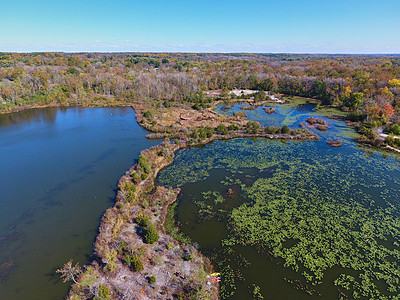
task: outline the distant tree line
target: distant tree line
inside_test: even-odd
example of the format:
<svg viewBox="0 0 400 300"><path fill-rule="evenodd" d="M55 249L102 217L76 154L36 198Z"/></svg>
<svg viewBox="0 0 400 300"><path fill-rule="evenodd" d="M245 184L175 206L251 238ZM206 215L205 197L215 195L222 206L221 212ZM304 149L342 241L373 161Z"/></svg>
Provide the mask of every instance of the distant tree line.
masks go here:
<svg viewBox="0 0 400 300"><path fill-rule="evenodd" d="M210 100L205 98L201 92L209 90L221 90L226 93L235 88L259 90L318 99L327 105L339 106L354 111L356 117L365 119L369 122L398 122L400 103L400 56L320 55L258 54L199 54L177 53L86 53L76 54L54 53L34 53L30 54L10 53L0 53L0 110L4 111L26 105L49 104L53 103L63 105L108 105L146 101L161 100L165 106L170 106L172 102L188 102L197 109L206 108Z"/></svg>

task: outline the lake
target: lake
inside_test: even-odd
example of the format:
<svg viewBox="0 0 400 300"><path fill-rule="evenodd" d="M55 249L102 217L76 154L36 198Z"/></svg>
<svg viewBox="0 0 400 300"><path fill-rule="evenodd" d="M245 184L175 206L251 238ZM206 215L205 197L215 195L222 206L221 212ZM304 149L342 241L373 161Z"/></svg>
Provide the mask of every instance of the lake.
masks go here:
<svg viewBox="0 0 400 300"><path fill-rule="evenodd" d="M222 272L222 299L257 299L261 295L266 299L301 299L318 298L322 299L395 297L400 294L400 243L400 168L399 155L370 149L357 145L353 140L356 135L355 129L342 122L329 119L335 112L331 110L315 110L315 103L303 103L265 106L276 108L277 114L266 114L260 106L254 110L245 110L249 119L257 121L266 126L279 126L286 125L295 129L310 116L323 118L331 128L324 132L313 129L320 137L319 141L285 141L261 139L238 139L214 142L205 146L177 151L175 162L159 174L158 183L166 186L181 187L175 211L176 226L200 248L212 261L217 271ZM217 112L229 115L240 110L241 104L231 107L219 106ZM330 148L325 142L337 138L343 142L342 148Z"/></svg>
<svg viewBox="0 0 400 300"><path fill-rule="evenodd" d="M61 282L54 272L71 258L82 265L92 262L92 245L96 236L102 213L113 204L118 180L130 166L135 163L141 151L159 143L159 141L145 139L147 132L136 123L134 112L131 108L45 108L24 111L0 116L0 264L0 299L64 299L70 284Z"/></svg>

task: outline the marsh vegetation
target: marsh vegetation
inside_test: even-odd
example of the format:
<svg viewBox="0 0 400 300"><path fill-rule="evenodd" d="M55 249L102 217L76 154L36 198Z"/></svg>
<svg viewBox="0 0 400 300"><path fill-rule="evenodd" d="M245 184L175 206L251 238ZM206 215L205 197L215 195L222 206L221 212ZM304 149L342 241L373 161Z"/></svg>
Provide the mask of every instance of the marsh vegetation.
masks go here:
<svg viewBox="0 0 400 300"><path fill-rule="evenodd" d="M203 148L186 149L179 152L173 165L162 171L159 177L160 184L181 187L182 191L175 212L180 231L194 241L198 242L201 250L209 256L222 273L221 299L250 299L253 292L266 298L290 298L305 299L310 296L334 299L341 297L356 298L394 299L399 296L400 220L400 169L397 157L357 147L343 122L321 118L328 122L332 128L321 134L321 142L288 142L240 139L214 143ZM301 107L292 114L292 119L282 115L280 120L293 126L321 113ZM276 115L261 115L255 110L248 116L265 125ZM338 138L344 143L341 148L331 148L325 142L333 137ZM230 114L240 107L233 107L224 113ZM234 190L232 198L227 193L228 188Z"/></svg>

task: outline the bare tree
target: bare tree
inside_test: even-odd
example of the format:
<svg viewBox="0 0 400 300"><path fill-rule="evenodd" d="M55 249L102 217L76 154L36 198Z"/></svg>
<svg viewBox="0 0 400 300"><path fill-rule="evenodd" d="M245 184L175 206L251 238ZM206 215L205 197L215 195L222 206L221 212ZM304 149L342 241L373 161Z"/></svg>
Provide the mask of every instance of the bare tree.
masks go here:
<svg viewBox="0 0 400 300"><path fill-rule="evenodd" d="M63 280L63 282L67 282L67 281L71 280L76 283L77 283L76 278L81 272L81 268L77 262L75 266L72 263L72 259L70 259L63 267L62 269L57 269L56 272L61 274L60 276Z"/></svg>

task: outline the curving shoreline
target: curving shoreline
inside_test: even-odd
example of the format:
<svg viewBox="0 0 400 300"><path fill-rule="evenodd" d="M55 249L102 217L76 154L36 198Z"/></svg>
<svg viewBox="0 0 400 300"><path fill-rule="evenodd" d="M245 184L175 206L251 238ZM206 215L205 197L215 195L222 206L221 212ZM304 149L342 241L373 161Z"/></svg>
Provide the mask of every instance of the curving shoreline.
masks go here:
<svg viewBox="0 0 400 300"><path fill-rule="evenodd" d="M115 205L106 211L102 217L98 235L94 245L96 260L81 273L76 284L72 284L68 299L87 299L98 295L99 291L106 287L110 294L110 298L115 299L125 297L136 299L139 290L142 299L163 299L175 297L182 295L194 297L198 299L218 299L218 284L209 280L206 275L213 272L211 262L191 245L180 243L167 234L164 227L165 218L169 205L176 201L180 189L168 188L160 186L155 186L155 180L159 172L173 162L176 151L183 148L207 144L215 140L253 137L258 138L308 140L318 140L319 136L309 131L292 130L287 133L266 133L262 127L262 132L252 133L247 132L242 128L227 134L216 134L202 140L192 140L188 132L197 128L164 132L160 130L154 130L143 118L145 108L140 107L134 108L137 121L144 128L159 132L155 138L168 138L160 144L142 151L139 162L132 166L119 180ZM138 216L146 215L156 227L160 238L153 244L145 244L143 237L143 229L137 222ZM143 270L139 272L132 271L130 267L123 262L128 253L137 255L143 263ZM237 124L238 120L218 114L227 123ZM155 276L157 282L149 284L149 276ZM210 125L215 125L214 120L210 119ZM168 137L174 138L175 142L170 142Z"/></svg>

